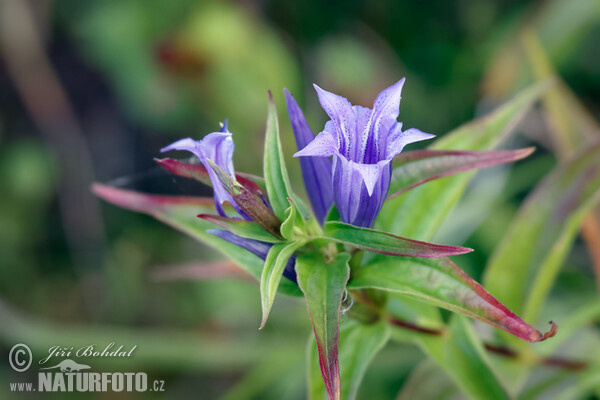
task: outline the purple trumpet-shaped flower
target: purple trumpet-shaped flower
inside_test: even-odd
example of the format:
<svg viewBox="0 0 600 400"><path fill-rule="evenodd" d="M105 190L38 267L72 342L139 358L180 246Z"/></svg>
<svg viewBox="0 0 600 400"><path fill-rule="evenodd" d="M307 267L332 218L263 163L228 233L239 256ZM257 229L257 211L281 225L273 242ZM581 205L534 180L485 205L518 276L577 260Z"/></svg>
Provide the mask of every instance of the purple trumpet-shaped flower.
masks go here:
<svg viewBox="0 0 600 400"><path fill-rule="evenodd" d="M263 260L266 260L268 254L273 244L251 239L241 237L230 232L223 230L212 229L205 231L242 248L257 256ZM295 283L297 283L297 278L294 266L295 266L296 255L293 255L288 261L283 272L283 276Z"/></svg>
<svg viewBox="0 0 600 400"><path fill-rule="evenodd" d="M220 131L211 133L205 136L202 140L196 141L190 138L181 139L168 146L161 149L161 152L176 150L183 150L192 152L199 159L206 169L211 180L214 192L214 200L217 211L222 217L226 215L221 205L225 202L229 202L240 215L246 219L250 219L238 206L232 197L223 186L220 180L207 160L209 159L232 176L235 176L232 158L234 150L234 144L231 133L227 128L227 121L226 119Z"/></svg>
<svg viewBox="0 0 600 400"><path fill-rule="evenodd" d="M333 198L342 221L361 227L371 227L384 202L389 190L392 166L392 160L407 144L432 138L435 136L413 128L402 131L402 123L397 122L402 89L405 78L383 91L376 98L372 109L353 105L345 98L326 91L314 84L321 105L331 119L325 125L324 129L305 147L293 156L298 157L326 157L333 156Z"/></svg>
<svg viewBox="0 0 600 400"><path fill-rule="evenodd" d="M333 204L333 190L331 182L332 176L331 160L322 157L316 158L303 157L300 161L304 184L315 215L318 221L322 224L328 211ZM294 134L297 145L299 150L307 146L315 137L306 120L300 108L291 94L287 89L284 89L284 93L290 121Z"/></svg>

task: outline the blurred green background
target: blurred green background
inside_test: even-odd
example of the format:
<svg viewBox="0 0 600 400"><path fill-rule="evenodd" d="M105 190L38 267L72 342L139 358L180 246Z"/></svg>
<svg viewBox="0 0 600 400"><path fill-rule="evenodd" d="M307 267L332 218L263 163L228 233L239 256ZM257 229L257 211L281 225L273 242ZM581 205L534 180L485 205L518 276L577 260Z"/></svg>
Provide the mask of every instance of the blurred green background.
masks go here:
<svg viewBox="0 0 600 400"><path fill-rule="evenodd" d="M121 394L118 398L297 399L305 397L305 350L311 329L302 300L278 297L267 327L259 333L260 301L256 283L218 278L199 281L157 282L151 272L155 267L219 259L212 250L147 217L102 204L88 192L93 180L152 193L209 195L211 190L162 172L153 162L160 148L182 137L202 138L227 117L236 142L235 164L238 171L261 174L262 138L266 118L267 90L272 90L277 103L284 145L295 189L302 191L298 162L290 157L295 147L284 107L282 88L287 87L301 103L316 133L326 120L312 89L312 82L347 97L355 104L370 106L377 92L406 76L400 119L406 126L441 135L462 123L487 112L536 79L523 33L535 34L554 69L594 117L600 113L600 2L596 0L496 1L487 0L427 1L323 1L61 0L0 0L0 183L0 353L5 361L14 342L28 343L38 358L52 345L74 346L93 343L139 345L132 359L94 360L94 369L146 371L152 379L165 379L165 393ZM526 193L555 164L548 126L539 110L528 116L510 147L537 144L537 153L511 170L497 168L480 174L436 239L443 243L466 244L478 251L461 259L462 266L476 279ZM414 367L425 357L413 346L392 344L379 354L364 380L358 399L391 399L397 396ZM582 296L596 291L590 257L582 241L577 242L561 275L558 290ZM8 391L8 383L24 379L2 361L0 365L0 398L31 398ZM38 398L61 398L65 395L45 393ZM84 398L114 398L91 393Z"/></svg>

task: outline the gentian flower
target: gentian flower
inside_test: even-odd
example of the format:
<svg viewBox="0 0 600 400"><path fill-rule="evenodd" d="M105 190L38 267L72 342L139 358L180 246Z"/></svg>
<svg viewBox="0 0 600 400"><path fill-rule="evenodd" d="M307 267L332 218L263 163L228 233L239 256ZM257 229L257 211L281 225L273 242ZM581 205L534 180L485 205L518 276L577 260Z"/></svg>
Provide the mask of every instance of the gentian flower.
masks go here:
<svg viewBox="0 0 600 400"><path fill-rule="evenodd" d="M214 191L214 200L216 209L221 216L226 216L222 206L223 202L229 202L240 215L246 219L250 219L238 206L232 197L223 186L217 175L207 161L209 159L232 176L235 176L232 158L234 149L234 144L231 132L228 131L226 119L220 131L211 133L204 137L202 140L196 141L190 138L181 139L168 146L161 149L161 153L173 150L183 150L191 152L199 159L206 169L209 175Z"/></svg>
<svg viewBox="0 0 600 400"><path fill-rule="evenodd" d="M402 131L402 123L397 122L402 89L405 78L383 91L376 98L372 109L353 105L345 98L326 91L314 84L321 105L331 119L325 125L324 129L307 145L293 156L298 157L326 157L333 156L332 175L333 199L341 219L347 223L363 227L371 227L383 204L389 190L392 167L392 159L408 144L432 138L436 136L413 128Z"/></svg>
<svg viewBox="0 0 600 400"><path fill-rule="evenodd" d="M210 160L230 175L235 176L233 161L234 144L231 133L227 127L227 119L219 131L208 134L201 140L196 141L190 138L181 139L162 149L161 152L176 150L190 151L200 160L208 172L214 191L214 201L216 209L221 216L226 216L221 204L228 202L232 205L239 215L248 220L252 220L238 205L230 193L226 190L221 181L207 160ZM241 237L228 231L214 229L207 232L240 247L265 260L269 251L274 244ZM296 283L296 274L294 268L295 256L291 256L287 263L283 275ZM261 198L266 206L270 207L266 198Z"/></svg>

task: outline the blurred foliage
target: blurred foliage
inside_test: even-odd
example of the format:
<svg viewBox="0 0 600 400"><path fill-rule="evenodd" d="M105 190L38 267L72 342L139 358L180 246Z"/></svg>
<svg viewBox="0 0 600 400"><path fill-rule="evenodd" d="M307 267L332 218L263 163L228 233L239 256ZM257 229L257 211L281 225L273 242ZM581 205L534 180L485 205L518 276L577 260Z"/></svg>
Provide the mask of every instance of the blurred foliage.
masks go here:
<svg viewBox="0 0 600 400"><path fill-rule="evenodd" d="M281 89L286 86L302 104L315 132L326 121L310 85L315 82L332 91L345 94L355 103L368 105L381 88L407 76L400 120L438 135L490 110L523 87L541 78L540 59L562 79L554 96L568 105L555 107L549 97L519 127L508 148L532 143L541 146L534 156L509 170L501 167L478 174L434 238L441 243L465 244L478 250L460 259L465 270L478 279L526 195L563 157L547 112L569 109L570 125L596 133L600 102L600 3L596 0L495 1L481 0L398 2L393 0L332 2L145 0L57 0L53 1L24 1L36 22L51 65L68 96L90 152L96 179L147 191L205 195L207 190L161 174L151 162L161 147L180 137L199 137L215 129L227 117L236 139L235 163L240 171L259 173L267 108L267 90L272 90L279 110L283 143L292 182L299 182L298 162L290 158L294 145L284 111ZM64 231L65 211L59 207L65 175L53 145L40 131L5 59L12 57L4 46L0 66L0 181L5 186L0 201L0 348L4 357L15 342L27 342L38 355L52 345L122 342L140 347L135 358L98 362L100 370L140 369L166 382L167 398L298 399L306 396L304 355L310 328L302 301L279 296L265 329L259 333L260 300L256 284L221 280L202 282L157 283L150 279L149 269L153 266L217 258L208 248L144 216L105 206L95 242L77 249ZM561 328L557 337L535 348L537 355L555 355L571 359L598 359L600 312L591 259L584 241L577 236L563 263L538 323L554 318ZM414 345L393 343L376 356L358 392L357 399L464 398L459 388ZM490 355L489 360L503 383L524 399L600 399L598 364L584 372L565 371L548 366L538 367L530 375L522 365L532 361ZM388 306L423 326L436 321L440 314L425 307L415 316L413 304L400 298ZM4 362L0 364L0 394L19 376ZM87 252L98 262L97 266L76 262L75 251ZM524 32L539 40L539 53ZM23 37L4 36L18 45ZM407 335L400 329L394 329L393 337ZM477 333L490 333L476 324Z"/></svg>

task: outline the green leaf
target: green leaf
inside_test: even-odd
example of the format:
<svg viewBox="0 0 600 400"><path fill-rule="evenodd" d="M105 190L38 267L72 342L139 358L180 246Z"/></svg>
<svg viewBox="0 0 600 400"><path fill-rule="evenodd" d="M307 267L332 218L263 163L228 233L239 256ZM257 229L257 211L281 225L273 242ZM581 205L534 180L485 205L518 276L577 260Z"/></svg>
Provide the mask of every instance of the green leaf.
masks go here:
<svg viewBox="0 0 600 400"><path fill-rule="evenodd" d="M242 237L261 241L271 243L281 243L280 239L265 231L257 222L226 217L210 214L199 214L198 217L212 223L237 235Z"/></svg>
<svg viewBox="0 0 600 400"><path fill-rule="evenodd" d="M269 91L269 99L267 123L266 128L264 154L264 159L263 164L266 187L270 203L276 215L282 220L286 218L286 211L289 206L287 198L291 198L296 204L301 213L305 216L309 214L306 206L292 191L284 159L279 133L279 128L276 110L272 95Z"/></svg>
<svg viewBox="0 0 600 400"><path fill-rule="evenodd" d="M348 323L344 325L340 332L340 352L339 356L340 366L341 394L341 398L350 400L355 399L360 385L366 371L369 365L375 356L385 345L389 339L391 330L389 325L382 321L368 325L359 323Z"/></svg>
<svg viewBox="0 0 600 400"><path fill-rule="evenodd" d="M282 236L287 240L293 240L297 233L304 232L305 228L306 228L304 219L297 210L297 208L293 200L288 198L288 201L290 205L286 211L286 217L280 228Z"/></svg>
<svg viewBox="0 0 600 400"><path fill-rule="evenodd" d="M415 151L403 153L395 158L395 167L392 174L389 197L395 197L415 187L439 178L474 169L479 169L518 160L526 157L532 153L536 148L528 148L510 151L491 151L487 152L479 151L428 150Z"/></svg>
<svg viewBox="0 0 600 400"><path fill-rule="evenodd" d="M371 324L363 324L353 320L350 320L341 325L340 331L339 360L340 365L341 399L355 399L362 380L369 365L377 353L383 348L390 338L390 326L382 321ZM315 341L311 339L309 349L309 399L323 399L326 395L325 387L319 369L318 352L315 346Z"/></svg>
<svg viewBox="0 0 600 400"><path fill-rule="evenodd" d="M151 195L112 187L100 184L93 184L92 190L97 196L120 207L152 216L162 222L188 235L209 245L217 250L240 266L259 281L263 267L263 260L243 249L216 236L206 233L206 230L214 228L212 224L196 217L199 212L214 212L214 203L212 198L207 198ZM280 284L280 292L296 296L300 294L297 286L285 277Z"/></svg>
<svg viewBox="0 0 600 400"><path fill-rule="evenodd" d="M552 140L552 150L562 162L578 151L594 143L598 136L600 125L568 86L561 80L553 66L549 56L533 31L526 30L523 34L522 39L523 47L531 65L532 69L538 80L552 79L556 82L544 96L542 100L542 110L545 111L546 124ZM600 241L600 205L587 215L581 229L582 237L588 248L596 277L597 286L600 287L600 249L597 245Z"/></svg>
<svg viewBox="0 0 600 400"><path fill-rule="evenodd" d="M507 234L494 253L486 269L484 280L486 287L508 305L519 312L523 310L526 318L535 320L549 292L585 215L599 198L600 192L600 143L576 155L569 162L558 166L544 179L528 197L513 222Z"/></svg>
<svg viewBox="0 0 600 400"><path fill-rule="evenodd" d="M446 334L442 336L420 335L417 339L424 351L438 363L453 380L460 389L471 398L481 400L498 400L511 399L511 397L492 370L482 345L469 324L464 318L458 315L453 315Z"/></svg>
<svg viewBox="0 0 600 400"><path fill-rule="evenodd" d="M309 253L296 256L296 269L299 285L305 296L309 316L312 324L317 346L321 371L328 396L330 400L340 400L340 382L338 357L339 339L339 319L342 299L350 273L348 262L351 257L345 253L341 253L333 260L326 260L321 253Z"/></svg>
<svg viewBox="0 0 600 400"><path fill-rule="evenodd" d="M416 258L393 259L388 257L360 268L353 268L352 277L348 284L348 289L359 289L370 288L384 290L403 294L424 302L475 318L530 342L537 342L545 339L553 334L554 330L545 335L526 323L491 295L482 287L447 258L432 259Z"/></svg>
<svg viewBox="0 0 600 400"><path fill-rule="evenodd" d="M441 181L434 181L411 190L401 196L387 200L376 222L376 229L420 240L430 240L452 208L462 195L467 185L474 175L474 171L449 177ZM434 142L431 148L441 150L485 150L493 148L513 130L515 126L523 117L534 103L546 89L547 84L537 84L523 91L507 103L488 115L463 125L450 132Z"/></svg>
<svg viewBox="0 0 600 400"><path fill-rule="evenodd" d="M444 257L453 255L464 254L474 250L462 247L438 245L400 237L389 233L367 228L362 228L341 222L332 222L325 223L324 238L330 239L365 250L381 254L399 256L430 257Z"/></svg>
<svg viewBox="0 0 600 400"><path fill-rule="evenodd" d="M287 262L296 250L304 244L304 242L292 242L290 243L283 243L275 244L270 250L267 256L261 276L260 283L262 314L262 319L260 329L262 329L266 323L279 285Z"/></svg>

